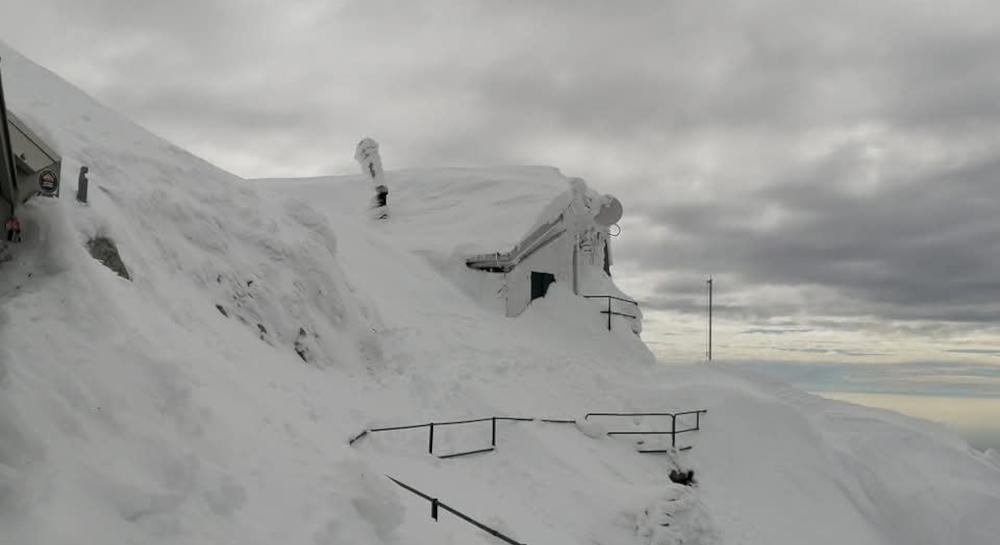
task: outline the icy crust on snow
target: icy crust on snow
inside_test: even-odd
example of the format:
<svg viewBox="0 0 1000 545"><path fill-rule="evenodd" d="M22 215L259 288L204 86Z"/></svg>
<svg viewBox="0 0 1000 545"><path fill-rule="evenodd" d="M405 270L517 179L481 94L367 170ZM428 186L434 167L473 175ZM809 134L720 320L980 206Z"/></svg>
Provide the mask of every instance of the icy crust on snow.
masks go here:
<svg viewBox="0 0 1000 545"><path fill-rule="evenodd" d="M883 411L830 402L725 366L659 367L635 335L609 336L589 305L558 284L517 319L505 319L465 285L464 254L497 250L517 240L567 185L558 170L533 167L387 172L392 218L374 223L365 212L372 188L360 176L267 184L240 180L151 135L0 45L9 105L64 155L63 180L73 180L78 164L91 166L91 204L78 205L65 185L62 199L35 199L24 210L27 237L0 266L0 544L128 543L371 544L496 543L493 539L445 513L433 524L427 502L392 485L383 475L391 475L526 543L950 544L993 545L1000 534L1000 473L993 454L978 453L944 428ZM345 440L365 428L492 415L575 418L579 425L505 422L498 426L496 452L444 461L428 455L426 429L370 435L351 448ZM634 442L606 437L610 429L664 430L667 419L583 420L588 411L677 411L708 408L701 431L684 435L680 443L695 445L676 462L696 471L697 488L680 489L666 478L674 463L662 456L637 454ZM447 453L489 445L489 423L438 429L434 452ZM99 235L115 241L134 281L121 278L88 255L86 243ZM643 448L666 446L648 438Z"/></svg>

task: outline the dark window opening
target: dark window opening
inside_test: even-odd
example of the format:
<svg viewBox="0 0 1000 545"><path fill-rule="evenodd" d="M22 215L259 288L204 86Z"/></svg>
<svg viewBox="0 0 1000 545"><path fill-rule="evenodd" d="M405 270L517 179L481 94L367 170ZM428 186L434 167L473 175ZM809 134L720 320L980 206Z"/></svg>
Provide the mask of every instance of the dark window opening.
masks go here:
<svg viewBox="0 0 1000 545"><path fill-rule="evenodd" d="M544 297L547 293L549 285L555 282L555 278L554 274L542 272L532 271L531 274L531 300Z"/></svg>

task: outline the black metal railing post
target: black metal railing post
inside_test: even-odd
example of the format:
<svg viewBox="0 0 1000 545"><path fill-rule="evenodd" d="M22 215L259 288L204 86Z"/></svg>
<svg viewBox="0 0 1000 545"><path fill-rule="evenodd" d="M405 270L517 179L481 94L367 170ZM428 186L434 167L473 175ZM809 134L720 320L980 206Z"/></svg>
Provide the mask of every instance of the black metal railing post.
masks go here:
<svg viewBox="0 0 1000 545"><path fill-rule="evenodd" d="M438 513L439 501L437 498L433 498L429 501L431 501L431 518L436 521L438 521Z"/></svg>
<svg viewBox="0 0 1000 545"><path fill-rule="evenodd" d="M676 448L676 415L671 415L671 444L672 448Z"/></svg>
<svg viewBox="0 0 1000 545"><path fill-rule="evenodd" d="M429 436L428 453L433 455L434 437L434 425L433 421L428 425L429 431Z"/></svg>
<svg viewBox="0 0 1000 545"><path fill-rule="evenodd" d="M608 308L607 327L610 332L612 329L612 315L611 310L612 312L611 304L612 306L612 301L611 297L608 297Z"/></svg>
<svg viewBox="0 0 1000 545"><path fill-rule="evenodd" d="M497 418L494 416L491 421L491 446L496 448L496 430Z"/></svg>

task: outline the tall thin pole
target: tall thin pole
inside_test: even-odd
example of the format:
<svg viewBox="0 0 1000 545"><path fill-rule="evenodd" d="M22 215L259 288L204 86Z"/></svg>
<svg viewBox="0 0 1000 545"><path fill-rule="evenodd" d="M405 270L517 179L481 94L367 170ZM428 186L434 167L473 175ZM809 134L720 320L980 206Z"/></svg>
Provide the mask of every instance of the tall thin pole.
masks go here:
<svg viewBox="0 0 1000 545"><path fill-rule="evenodd" d="M708 346L707 357L708 361L712 361L712 329L713 307L713 280L711 276L707 281L709 298L708 311Z"/></svg>

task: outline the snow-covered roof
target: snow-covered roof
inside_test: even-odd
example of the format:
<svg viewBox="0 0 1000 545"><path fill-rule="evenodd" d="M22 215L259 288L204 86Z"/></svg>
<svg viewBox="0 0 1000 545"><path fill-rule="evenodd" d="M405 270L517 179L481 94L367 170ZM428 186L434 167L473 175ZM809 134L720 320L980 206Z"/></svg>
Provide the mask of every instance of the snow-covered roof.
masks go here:
<svg viewBox="0 0 1000 545"><path fill-rule="evenodd" d="M389 189L390 220L379 228L415 251L443 256L466 255L510 250L538 223L546 220L545 216L555 199L570 189L569 180L555 168L535 166L507 166L484 168L443 168L388 171L385 176ZM361 175L350 175L300 179L278 179L260 180L267 189L334 206L338 214L363 220L367 219L367 207L373 191L370 180Z"/></svg>

